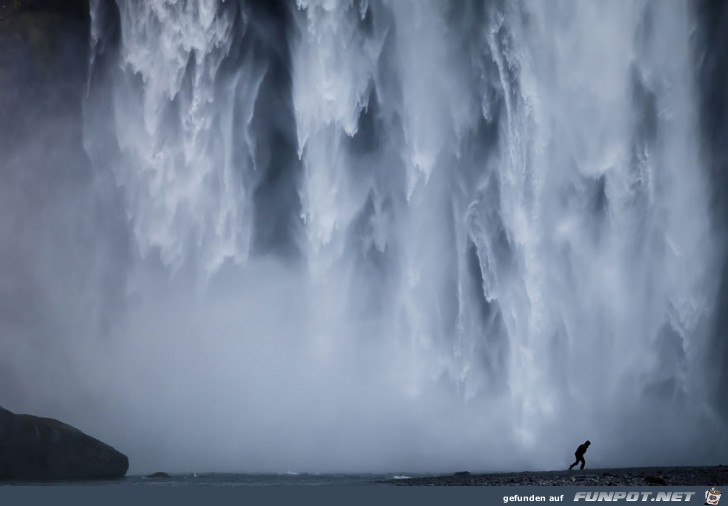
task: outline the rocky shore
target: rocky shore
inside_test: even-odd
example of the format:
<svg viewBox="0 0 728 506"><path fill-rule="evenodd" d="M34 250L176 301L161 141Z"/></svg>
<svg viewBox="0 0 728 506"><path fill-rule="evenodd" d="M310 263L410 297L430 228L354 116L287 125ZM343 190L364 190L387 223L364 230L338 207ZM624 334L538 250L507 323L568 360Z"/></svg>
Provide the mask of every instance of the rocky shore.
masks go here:
<svg viewBox="0 0 728 506"><path fill-rule="evenodd" d="M544 471L482 474L478 473L460 472L449 475L442 475L393 480L388 480L387 483L403 486L523 486L543 485L548 486L647 486L728 486L728 466L721 465L708 467L672 467L587 469L578 471Z"/></svg>

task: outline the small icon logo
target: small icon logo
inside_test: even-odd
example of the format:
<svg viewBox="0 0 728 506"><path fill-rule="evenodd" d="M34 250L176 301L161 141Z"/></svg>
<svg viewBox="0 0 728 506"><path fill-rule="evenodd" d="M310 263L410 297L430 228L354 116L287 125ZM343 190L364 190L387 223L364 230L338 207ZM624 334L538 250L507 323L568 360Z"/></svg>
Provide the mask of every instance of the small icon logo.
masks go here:
<svg viewBox="0 0 728 506"><path fill-rule="evenodd" d="M717 490L714 487L709 490L705 492L705 505L717 506L721 497L721 492Z"/></svg>

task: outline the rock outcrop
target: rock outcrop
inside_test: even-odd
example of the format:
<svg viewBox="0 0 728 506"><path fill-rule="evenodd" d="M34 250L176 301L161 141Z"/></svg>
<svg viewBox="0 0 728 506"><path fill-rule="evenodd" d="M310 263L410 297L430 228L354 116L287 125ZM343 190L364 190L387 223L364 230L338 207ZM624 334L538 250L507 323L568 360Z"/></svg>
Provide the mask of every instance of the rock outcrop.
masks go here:
<svg viewBox="0 0 728 506"><path fill-rule="evenodd" d="M35 480L39 481L109 479L124 477L128 468L128 458L110 446L60 421L28 415L17 415L0 407L0 480L12 481L21 480Z"/></svg>

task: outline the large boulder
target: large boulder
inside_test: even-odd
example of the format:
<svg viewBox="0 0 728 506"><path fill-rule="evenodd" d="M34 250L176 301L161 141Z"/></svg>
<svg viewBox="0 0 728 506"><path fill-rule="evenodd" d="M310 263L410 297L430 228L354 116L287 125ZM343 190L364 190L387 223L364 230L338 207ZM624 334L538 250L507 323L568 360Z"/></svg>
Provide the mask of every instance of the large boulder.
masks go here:
<svg viewBox="0 0 728 506"><path fill-rule="evenodd" d="M110 446L84 433L73 427L56 420L28 415L18 415L0 407L0 480L66 480L111 479L125 476L128 468L128 458Z"/></svg>

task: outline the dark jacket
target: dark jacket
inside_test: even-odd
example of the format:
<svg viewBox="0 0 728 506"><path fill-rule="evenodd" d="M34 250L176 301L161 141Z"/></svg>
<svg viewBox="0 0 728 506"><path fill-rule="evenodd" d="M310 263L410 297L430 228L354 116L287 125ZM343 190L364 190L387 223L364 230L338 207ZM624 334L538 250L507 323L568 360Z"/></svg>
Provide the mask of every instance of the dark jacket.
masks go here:
<svg viewBox="0 0 728 506"><path fill-rule="evenodd" d="M576 457L582 457L586 452L589 446L589 443L586 443L579 445L575 453Z"/></svg>

